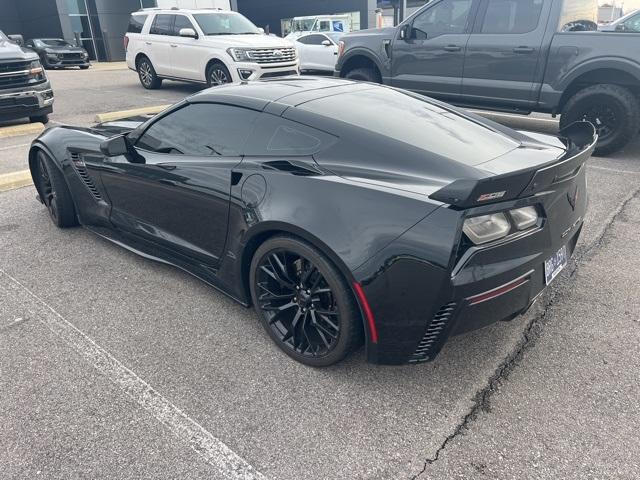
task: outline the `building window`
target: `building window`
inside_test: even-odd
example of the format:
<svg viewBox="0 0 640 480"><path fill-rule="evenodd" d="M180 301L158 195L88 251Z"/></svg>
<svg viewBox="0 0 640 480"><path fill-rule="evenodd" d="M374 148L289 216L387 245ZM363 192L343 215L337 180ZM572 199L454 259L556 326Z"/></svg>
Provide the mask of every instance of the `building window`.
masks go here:
<svg viewBox="0 0 640 480"><path fill-rule="evenodd" d="M141 9L142 8L153 8L157 7L157 3L156 0L140 0Z"/></svg>

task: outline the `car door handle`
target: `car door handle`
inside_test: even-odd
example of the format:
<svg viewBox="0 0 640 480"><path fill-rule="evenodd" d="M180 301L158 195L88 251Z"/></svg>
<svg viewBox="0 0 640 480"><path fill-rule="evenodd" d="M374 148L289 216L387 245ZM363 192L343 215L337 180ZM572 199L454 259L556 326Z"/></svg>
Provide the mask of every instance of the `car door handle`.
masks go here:
<svg viewBox="0 0 640 480"><path fill-rule="evenodd" d="M174 44L169 45L173 48L175 48L179 45Z"/></svg>
<svg viewBox="0 0 640 480"><path fill-rule="evenodd" d="M178 184L178 182L173 180L163 179L159 179L158 182L165 185L172 186L177 186Z"/></svg>
<svg viewBox="0 0 640 480"><path fill-rule="evenodd" d="M444 50L448 52L457 52L461 51L461 47L456 45L448 45L444 47Z"/></svg>
<svg viewBox="0 0 640 480"><path fill-rule="evenodd" d="M145 40L145 44L148 45L152 45L152 42L146 41Z"/></svg>
<svg viewBox="0 0 640 480"><path fill-rule="evenodd" d="M523 54L533 53L534 52L534 48L530 47L522 46L512 49L514 53Z"/></svg>

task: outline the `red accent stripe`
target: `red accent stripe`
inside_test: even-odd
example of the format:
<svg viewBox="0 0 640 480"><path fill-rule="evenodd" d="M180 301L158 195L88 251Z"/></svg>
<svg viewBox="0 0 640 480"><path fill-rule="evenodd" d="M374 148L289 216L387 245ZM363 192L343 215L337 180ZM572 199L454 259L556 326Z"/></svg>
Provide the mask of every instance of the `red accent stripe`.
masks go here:
<svg viewBox="0 0 640 480"><path fill-rule="evenodd" d="M513 281L502 286L487 292L467 298L470 303L470 306L474 305L490 300L507 293L529 281L528 274L527 276L521 277Z"/></svg>
<svg viewBox="0 0 640 480"><path fill-rule="evenodd" d="M378 343L378 335L377 330L375 324L373 313L367 300L364 292L361 286L357 281L353 283L354 288L364 312L369 328L372 343Z"/></svg>

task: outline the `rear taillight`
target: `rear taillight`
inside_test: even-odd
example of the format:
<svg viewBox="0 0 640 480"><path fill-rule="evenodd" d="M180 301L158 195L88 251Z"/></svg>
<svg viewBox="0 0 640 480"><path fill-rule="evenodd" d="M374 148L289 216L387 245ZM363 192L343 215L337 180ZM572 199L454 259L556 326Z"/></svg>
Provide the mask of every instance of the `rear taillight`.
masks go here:
<svg viewBox="0 0 640 480"><path fill-rule="evenodd" d="M345 46L345 45L344 41L339 41L338 46L338 57L341 57L344 52Z"/></svg>
<svg viewBox="0 0 640 480"><path fill-rule="evenodd" d="M128 46L129 40L129 38L125 35L123 39L124 44L124 48L126 52Z"/></svg>

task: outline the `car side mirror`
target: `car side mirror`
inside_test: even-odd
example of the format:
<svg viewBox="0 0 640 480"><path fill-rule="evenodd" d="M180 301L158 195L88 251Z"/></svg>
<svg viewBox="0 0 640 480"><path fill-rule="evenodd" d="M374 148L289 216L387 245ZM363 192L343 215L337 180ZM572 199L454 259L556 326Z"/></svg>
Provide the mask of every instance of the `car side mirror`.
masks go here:
<svg viewBox="0 0 640 480"><path fill-rule="evenodd" d="M626 28L624 24L620 24L616 26L615 31L619 32L623 32L627 29Z"/></svg>
<svg viewBox="0 0 640 480"><path fill-rule="evenodd" d="M22 46L24 45L24 39L22 35L18 34L14 34L12 35L7 35L7 38L17 45Z"/></svg>
<svg viewBox="0 0 640 480"><path fill-rule="evenodd" d="M128 154L131 147L127 138L125 135L118 135L101 142L100 146L100 150L105 156L110 157L114 157Z"/></svg>
<svg viewBox="0 0 640 480"><path fill-rule="evenodd" d="M411 25L407 24L406 24L401 27L399 34L399 37L401 40L408 41L410 38Z"/></svg>
<svg viewBox="0 0 640 480"><path fill-rule="evenodd" d="M332 45L332 43L328 40L323 40L321 44L326 47L328 47Z"/></svg>
<svg viewBox="0 0 640 480"><path fill-rule="evenodd" d="M179 36L182 37L192 38L197 39L198 35L196 31L192 28L183 28L179 30Z"/></svg>
<svg viewBox="0 0 640 480"><path fill-rule="evenodd" d="M265 32L264 28L258 27L258 31L259 33L264 35L265 33Z"/></svg>

